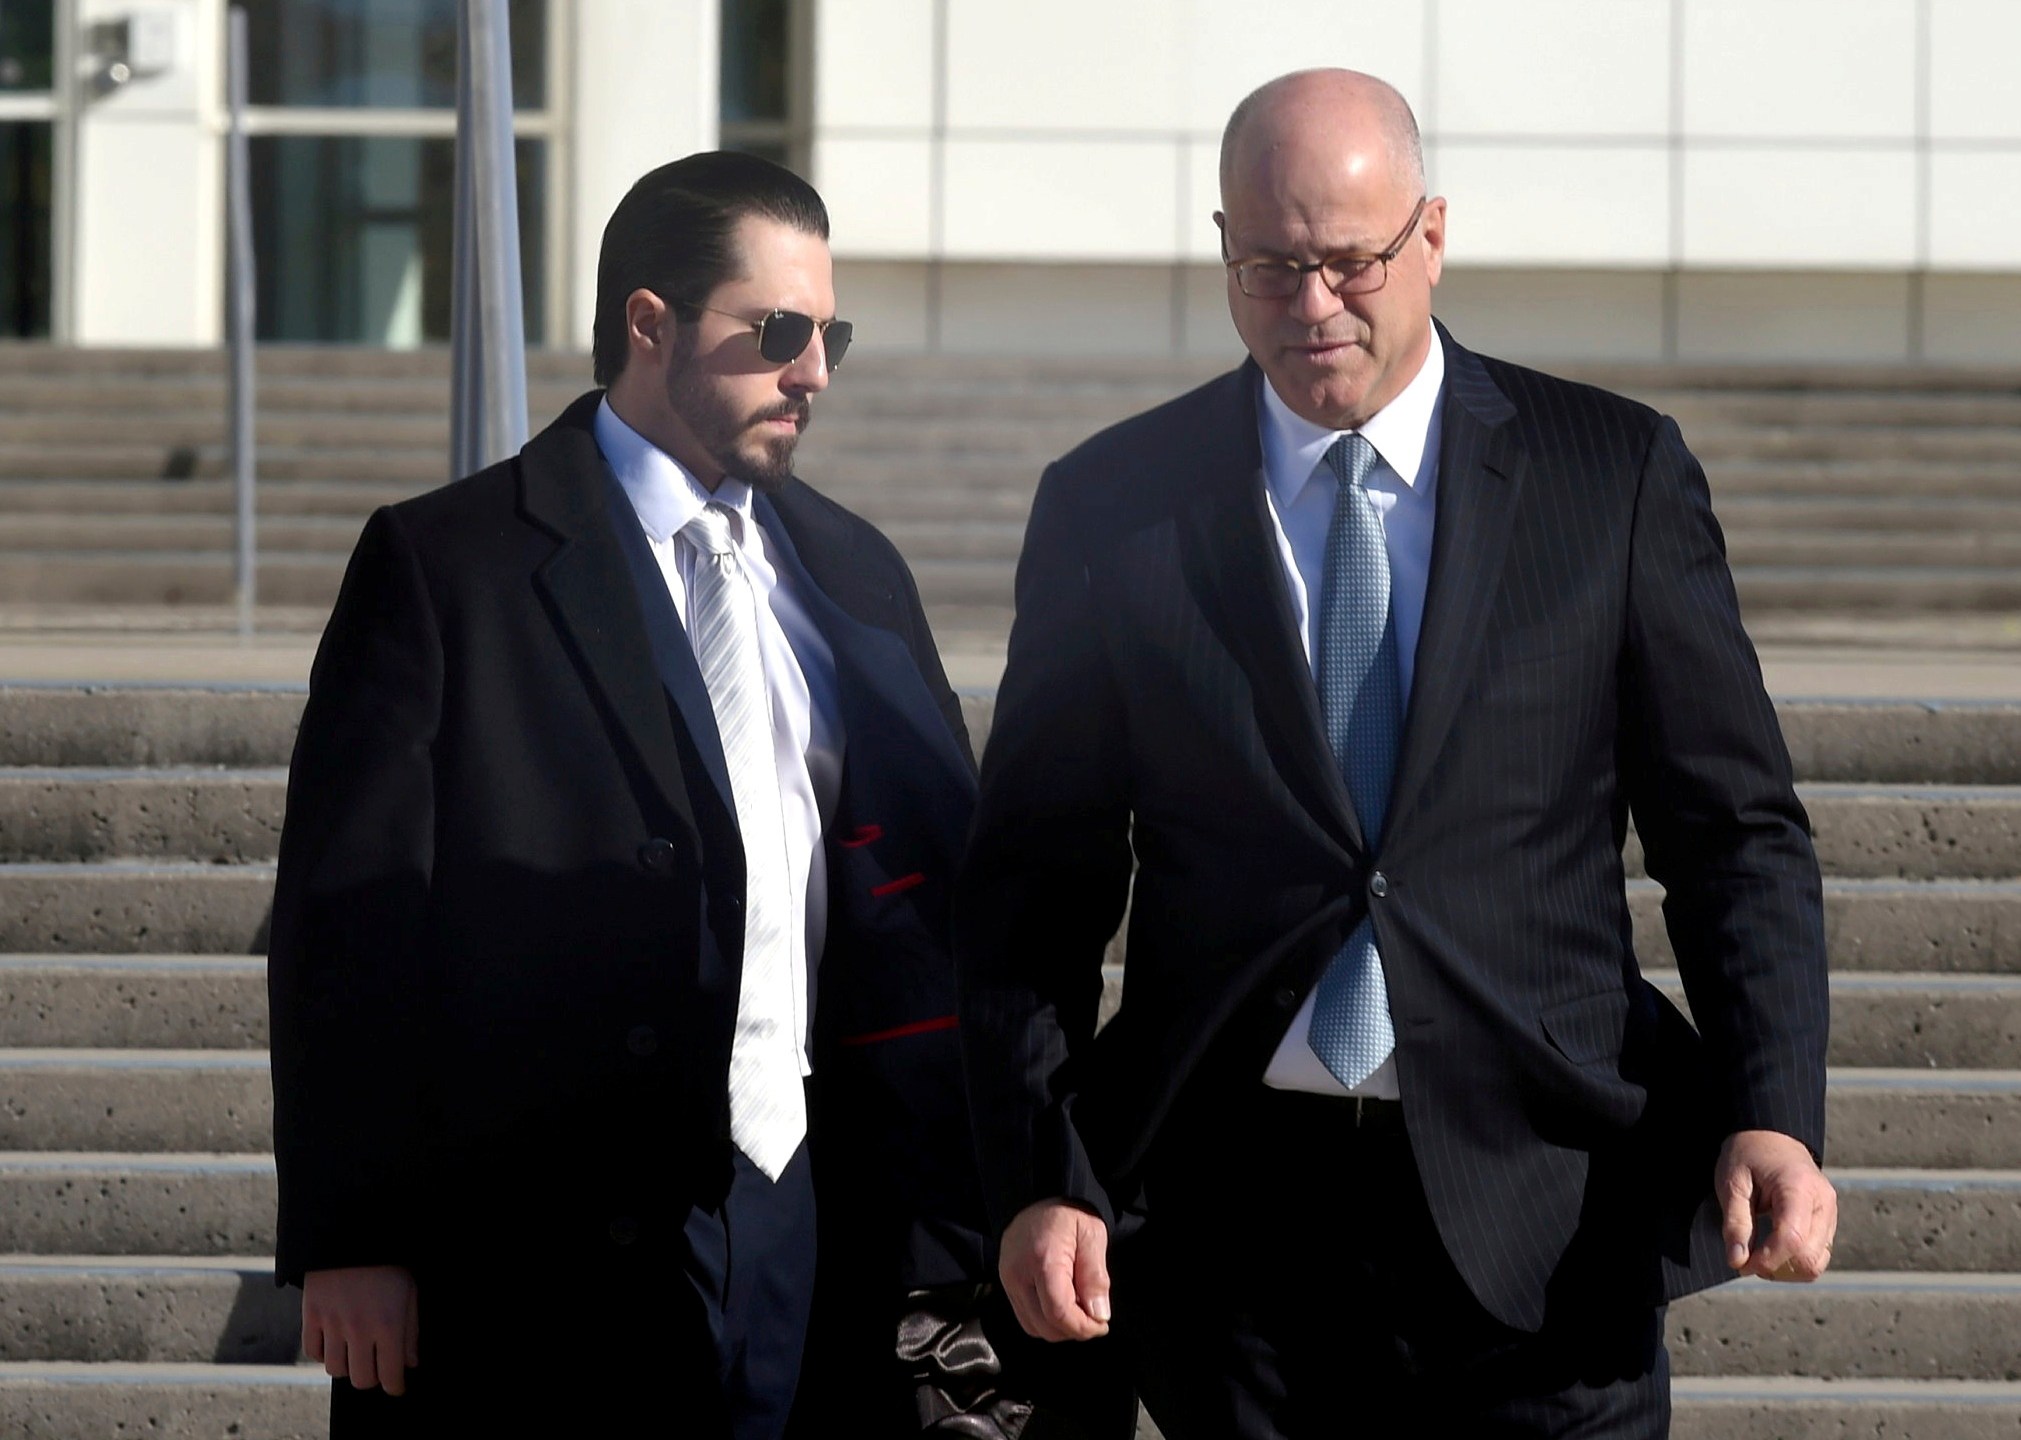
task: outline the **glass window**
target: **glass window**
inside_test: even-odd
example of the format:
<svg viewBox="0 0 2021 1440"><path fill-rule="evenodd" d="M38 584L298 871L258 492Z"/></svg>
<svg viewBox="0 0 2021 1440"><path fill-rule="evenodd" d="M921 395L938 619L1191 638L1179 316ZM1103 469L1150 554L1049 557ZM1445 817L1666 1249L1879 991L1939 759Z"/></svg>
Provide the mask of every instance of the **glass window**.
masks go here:
<svg viewBox="0 0 2021 1440"><path fill-rule="evenodd" d="M0 336L11 338L45 338L50 333L52 280L51 261L51 192L52 126L45 122L0 123Z"/></svg>
<svg viewBox="0 0 2021 1440"><path fill-rule="evenodd" d="M789 116L788 48L789 22L787 0L722 0L721 15L720 103L721 119L726 122L770 121L784 126Z"/></svg>
<svg viewBox="0 0 2021 1440"><path fill-rule="evenodd" d="M248 0L249 102L256 106L416 108L453 107L456 99L456 0ZM514 104L520 110L545 108L547 0L508 0Z"/></svg>
<svg viewBox="0 0 2021 1440"><path fill-rule="evenodd" d="M47 91L52 88L53 68L53 22L54 0L0 0L0 92Z"/></svg>
<svg viewBox="0 0 2021 1440"><path fill-rule="evenodd" d="M258 335L261 340L360 343L400 349L450 338L455 161L453 141L447 138L328 136L264 136L249 141L258 279ZM530 346L544 341L546 146L542 140L516 141L525 338Z"/></svg>

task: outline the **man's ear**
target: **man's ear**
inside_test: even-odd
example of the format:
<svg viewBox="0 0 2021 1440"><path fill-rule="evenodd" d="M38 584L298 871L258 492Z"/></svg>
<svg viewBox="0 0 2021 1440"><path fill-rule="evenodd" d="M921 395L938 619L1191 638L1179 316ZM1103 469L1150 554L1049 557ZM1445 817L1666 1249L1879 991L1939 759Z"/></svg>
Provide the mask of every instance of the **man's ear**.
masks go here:
<svg viewBox="0 0 2021 1440"><path fill-rule="evenodd" d="M656 360L661 352L672 343L676 324L672 309L663 299L651 290L643 287L631 292L625 303L627 350L632 355Z"/></svg>

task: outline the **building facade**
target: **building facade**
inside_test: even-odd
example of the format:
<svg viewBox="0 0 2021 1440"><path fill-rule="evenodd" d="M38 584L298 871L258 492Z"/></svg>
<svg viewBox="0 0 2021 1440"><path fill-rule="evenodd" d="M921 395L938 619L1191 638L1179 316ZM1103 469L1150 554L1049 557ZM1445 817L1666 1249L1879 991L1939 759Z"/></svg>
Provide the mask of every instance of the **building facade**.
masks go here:
<svg viewBox="0 0 2021 1440"><path fill-rule="evenodd" d="M1993 0L1020 0L512 0L529 338L540 344L586 346L600 228L625 185L655 162L721 142L777 155L810 175L832 206L840 296L866 346L891 352L1205 354L1233 351L1213 225L1219 128L1236 99L1264 78L1303 64L1348 64L1392 79L1418 110L1432 189L1450 199L1449 263L1438 309L1474 345L1539 359L2021 364L2021 93L2008 72L2021 47L2021 3ZM8 216L0 242L0 331L88 344L216 344L222 329L223 0L0 0L0 186ZM447 335L454 0L248 0L261 334L273 339L412 346Z"/></svg>

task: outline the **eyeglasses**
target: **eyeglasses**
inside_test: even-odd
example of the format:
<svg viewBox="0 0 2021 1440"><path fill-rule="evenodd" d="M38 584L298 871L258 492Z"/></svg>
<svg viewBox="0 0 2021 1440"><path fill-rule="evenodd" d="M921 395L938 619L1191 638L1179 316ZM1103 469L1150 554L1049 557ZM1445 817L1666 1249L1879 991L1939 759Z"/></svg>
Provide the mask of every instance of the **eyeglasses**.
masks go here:
<svg viewBox="0 0 2021 1440"><path fill-rule="evenodd" d="M777 309L756 320L728 311L699 305L695 308L742 321L757 333L760 355L774 365L792 364L806 351L817 330L822 333L827 367L831 371L839 368L853 338L853 324L839 319L820 320L803 313Z"/></svg>
<svg viewBox="0 0 2021 1440"><path fill-rule="evenodd" d="M1421 197L1404 227L1391 244L1378 253L1340 252L1310 263L1284 259L1229 259L1225 231L1222 237L1223 264L1233 271L1243 295L1260 299L1288 299L1298 292L1306 274L1319 271L1324 285L1336 295L1345 296L1375 292L1386 284L1388 264L1400 254L1427 207L1429 197Z"/></svg>

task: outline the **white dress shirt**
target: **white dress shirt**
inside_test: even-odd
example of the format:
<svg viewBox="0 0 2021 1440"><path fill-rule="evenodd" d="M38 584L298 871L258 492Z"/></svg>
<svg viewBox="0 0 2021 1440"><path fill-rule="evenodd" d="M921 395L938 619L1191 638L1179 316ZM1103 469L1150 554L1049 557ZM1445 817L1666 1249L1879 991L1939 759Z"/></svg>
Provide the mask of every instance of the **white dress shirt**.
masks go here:
<svg viewBox="0 0 2021 1440"><path fill-rule="evenodd" d="M1432 551L1445 360L1435 328L1424 364L1400 394L1359 429L1379 458L1364 483L1382 525L1391 574L1391 603L1395 623L1402 698L1407 716ZM1315 665L1319 619L1318 604L1326 542L1339 484L1323 457L1342 432L1324 429L1293 414L1265 378L1260 378L1259 425L1269 511L1297 625L1309 666ZM1353 1091L1345 1089L1313 1052L1308 1039L1317 986L1292 1021L1265 1071L1265 1083L1277 1088L1394 1099L1400 1094L1393 1054Z"/></svg>
<svg viewBox="0 0 2021 1440"><path fill-rule="evenodd" d="M684 627L689 623L691 587L700 551L679 533L709 502L724 505L737 517L732 529L740 559L760 599L758 630L785 826L789 895L804 912L805 926L792 927L791 1008L800 1036L801 1074L811 1074L810 1030L814 975L825 942L827 893L823 836L839 798L843 748L834 655L791 583L781 575L770 543L755 517L749 485L727 478L713 494L679 463L620 419L605 399L594 416L594 434L600 450L631 501Z"/></svg>

